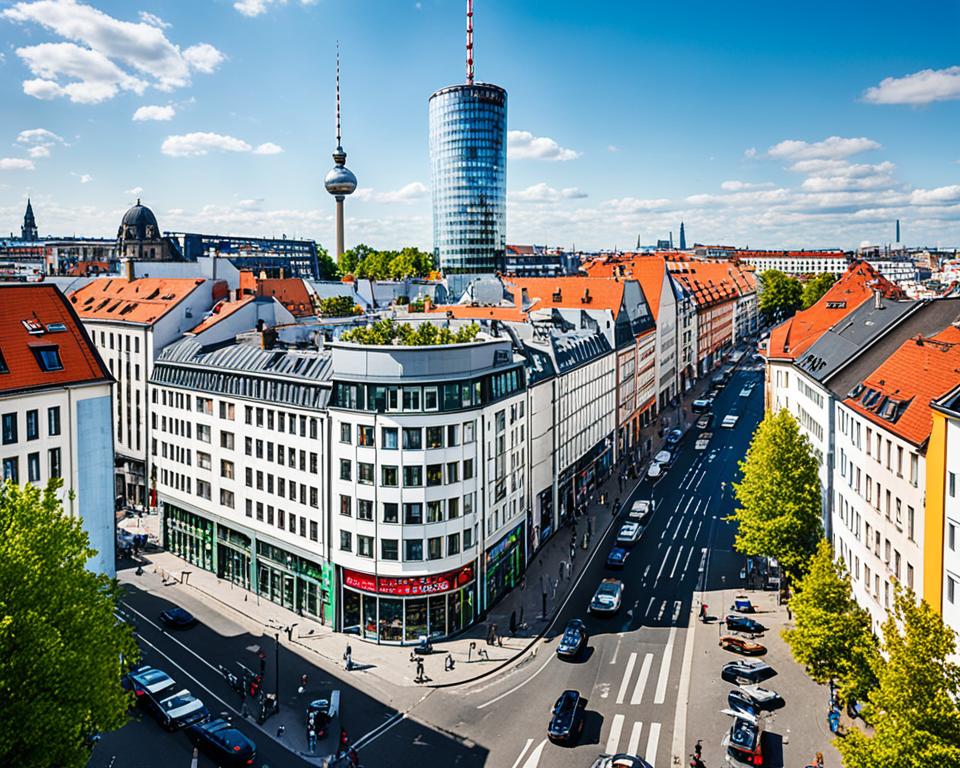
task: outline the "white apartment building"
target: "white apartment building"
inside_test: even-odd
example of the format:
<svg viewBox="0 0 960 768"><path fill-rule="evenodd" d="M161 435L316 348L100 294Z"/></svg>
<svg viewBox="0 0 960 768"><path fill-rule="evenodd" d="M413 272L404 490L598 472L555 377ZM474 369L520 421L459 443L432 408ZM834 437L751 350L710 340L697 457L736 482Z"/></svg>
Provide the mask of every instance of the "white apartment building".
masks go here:
<svg viewBox="0 0 960 768"><path fill-rule="evenodd" d="M740 251L735 255L739 261L754 267L757 275L769 270L776 270L792 276L804 276L828 273L840 276L846 271L850 263L843 251Z"/></svg>
<svg viewBox="0 0 960 768"><path fill-rule="evenodd" d="M960 633L960 486L960 407L960 389L955 389L933 403L934 420L928 452L926 515L928 565L925 577L925 593L932 604L939 605L945 623ZM953 661L960 659L959 648ZM941 598L935 599L938 591ZM940 559L935 556L942 552Z"/></svg>

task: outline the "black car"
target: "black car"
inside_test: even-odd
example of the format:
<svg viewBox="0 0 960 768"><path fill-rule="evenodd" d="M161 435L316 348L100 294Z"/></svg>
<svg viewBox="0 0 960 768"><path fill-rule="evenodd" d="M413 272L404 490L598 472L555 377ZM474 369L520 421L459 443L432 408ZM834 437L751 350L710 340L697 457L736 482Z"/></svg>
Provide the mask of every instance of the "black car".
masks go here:
<svg viewBox="0 0 960 768"><path fill-rule="evenodd" d="M772 677L777 673L768 664L758 661L735 661L724 664L721 674L722 680L735 684L756 684Z"/></svg>
<svg viewBox="0 0 960 768"><path fill-rule="evenodd" d="M558 698L552 711L552 717L548 726L548 737L552 742L570 743L580 735L583 729L586 702L577 690L566 690Z"/></svg>
<svg viewBox="0 0 960 768"><path fill-rule="evenodd" d="M755 635L760 634L766 631L766 627L755 620L750 618L731 614L725 617L725 624L729 630L742 632Z"/></svg>
<svg viewBox="0 0 960 768"><path fill-rule="evenodd" d="M759 709L753 699L748 696L744 693L738 690L731 690L728 694L728 703L729 709L738 714L745 714L755 718L759 718Z"/></svg>
<svg viewBox="0 0 960 768"><path fill-rule="evenodd" d="M124 678L123 685L126 689L133 691L139 704L146 709L155 713L159 711L159 701L170 695L175 689L176 683L169 675L161 670L145 665L131 672Z"/></svg>
<svg viewBox="0 0 960 768"><path fill-rule="evenodd" d="M619 569L624 567L630 552L630 550L626 548L618 546L614 546L610 551L606 559L606 567L613 569Z"/></svg>
<svg viewBox="0 0 960 768"><path fill-rule="evenodd" d="M189 612L179 607L173 607L161 612L160 617L161 622L166 626L173 629L187 629L197 624L197 619Z"/></svg>
<svg viewBox="0 0 960 768"><path fill-rule="evenodd" d="M764 764L762 749L762 729L758 720L749 716L745 715L735 719L727 737L724 741L727 747L727 754L736 761L743 764L760 766Z"/></svg>
<svg viewBox="0 0 960 768"><path fill-rule="evenodd" d="M592 765L591 768L653 768L649 763L637 756L624 753L612 754L608 754L600 755Z"/></svg>
<svg viewBox="0 0 960 768"><path fill-rule="evenodd" d="M564 630L564 632L558 644L556 652L558 656L566 658L575 658L586 648L589 637L585 623L579 619L573 619L568 622Z"/></svg>
<svg viewBox="0 0 960 768"><path fill-rule="evenodd" d="M675 446L680 442L683 436L683 430L678 428L674 428L667 433L665 440L666 446Z"/></svg>
<svg viewBox="0 0 960 768"><path fill-rule="evenodd" d="M256 744L225 720L219 718L193 724L187 728L187 733L192 742L202 751L207 753L220 765L240 766L253 764L256 756Z"/></svg>

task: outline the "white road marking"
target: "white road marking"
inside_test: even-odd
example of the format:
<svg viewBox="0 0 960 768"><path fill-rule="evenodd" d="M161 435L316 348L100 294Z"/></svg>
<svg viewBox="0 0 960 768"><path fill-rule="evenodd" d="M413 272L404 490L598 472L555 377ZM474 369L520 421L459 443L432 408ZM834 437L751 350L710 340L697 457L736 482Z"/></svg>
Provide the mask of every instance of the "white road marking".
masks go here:
<svg viewBox="0 0 960 768"><path fill-rule="evenodd" d="M695 490L699 489L700 485L705 477L707 471L703 471L700 475L699 479L696 482L694 486L694 490Z"/></svg>
<svg viewBox="0 0 960 768"><path fill-rule="evenodd" d="M693 517L691 516L686 529L684 533L684 539L688 539L690 530L694 521ZM695 515L696 511L696 509L694 513Z"/></svg>
<svg viewBox="0 0 960 768"><path fill-rule="evenodd" d="M696 515L699 510L702 499L698 498L697 503L691 516L692 517L696 516Z"/></svg>
<svg viewBox="0 0 960 768"><path fill-rule="evenodd" d="M633 755L637 755L642 728L642 722L637 721L634 722L627 748L627 754Z"/></svg>
<svg viewBox="0 0 960 768"><path fill-rule="evenodd" d="M698 573L703 573L705 566L707 555L707 549L708 548L704 547L700 549L702 553L701 556L700 563L698 567Z"/></svg>
<svg viewBox="0 0 960 768"><path fill-rule="evenodd" d="M654 704L662 704L665 698L673 649L677 631L677 626L672 626L670 632L661 662L659 675L654 700Z"/></svg>
<svg viewBox="0 0 960 768"><path fill-rule="evenodd" d="M684 548L682 544L678 549L677 556L674 563L669 576L671 580L674 578L677 567L682 556Z"/></svg>
<svg viewBox="0 0 960 768"><path fill-rule="evenodd" d="M527 751L530 747L533 742L533 738L528 738L525 745L511 768L517 768L517 767Z"/></svg>
<svg viewBox="0 0 960 768"><path fill-rule="evenodd" d="M657 621L661 621L666 610L667 600L662 600L659 610L657 614Z"/></svg>
<svg viewBox="0 0 960 768"><path fill-rule="evenodd" d="M654 597L650 597L647 610L646 611L645 616L648 617L653 607L655 602L655 598Z"/></svg>
<svg viewBox="0 0 960 768"><path fill-rule="evenodd" d="M645 760L653 766L655 766L656 757L658 748L661 724L656 722L650 724Z"/></svg>
<svg viewBox="0 0 960 768"><path fill-rule="evenodd" d="M622 704L624 700L627 688L629 684L637 658L637 652L631 653L626 666L616 699L616 704Z"/></svg>
<svg viewBox="0 0 960 768"><path fill-rule="evenodd" d="M693 537L695 541L698 537L701 530L702 525L702 521L698 521L697 529Z"/></svg>
<svg viewBox="0 0 960 768"><path fill-rule="evenodd" d="M621 644L623 636L623 633L618 633L618 639L614 651L613 655L610 661L611 666L616 663L618 654Z"/></svg>
<svg viewBox="0 0 960 768"><path fill-rule="evenodd" d="M678 522L673 534L672 539L673 540L675 541L679 533L679 531L683 524L683 519L681 518Z"/></svg>
<svg viewBox="0 0 960 768"><path fill-rule="evenodd" d="M483 709L497 702L518 690L524 686L536 677L550 662L555 657L552 653L542 666L536 670L532 675L517 685L500 695L489 701L476 706L479 709Z"/></svg>
<svg viewBox="0 0 960 768"><path fill-rule="evenodd" d="M630 703L633 706L639 705L648 679L653 659L653 653L647 653L643 660L637 682L632 695ZM634 753L633 747L628 752Z"/></svg>
<svg viewBox="0 0 960 768"><path fill-rule="evenodd" d="M684 509L683 515L686 516L687 513L691 504L694 500L695 497L691 496L691 497L688 501L686 506ZM698 500L698 505L699 503L699 498Z"/></svg>
<svg viewBox="0 0 960 768"><path fill-rule="evenodd" d="M691 546L686 562L683 569L683 575L685 576L689 566L695 548Z"/></svg>
<svg viewBox="0 0 960 768"><path fill-rule="evenodd" d="M544 748L546 744L547 740L545 739L538 744L524 764L522 768L537 768Z"/></svg>
<svg viewBox="0 0 960 768"><path fill-rule="evenodd" d="M686 721L689 698L692 662L694 651L694 639L697 628L697 621L691 617L685 636L684 649L681 666L674 720L672 750L672 755L678 758L684 754L687 747L686 740Z"/></svg>
<svg viewBox="0 0 960 768"><path fill-rule="evenodd" d="M664 557L660 567L656 578L654 584L656 586L662 574L664 569L672 547L672 545L668 545L666 552L664 553Z"/></svg>
<svg viewBox="0 0 960 768"><path fill-rule="evenodd" d="M353 747L358 750L367 746L386 732L406 719L406 713L397 713L383 723L355 740Z"/></svg>
<svg viewBox="0 0 960 768"><path fill-rule="evenodd" d="M613 719L610 732L607 739L605 752L609 754L616 754L625 717L621 714L616 714Z"/></svg>

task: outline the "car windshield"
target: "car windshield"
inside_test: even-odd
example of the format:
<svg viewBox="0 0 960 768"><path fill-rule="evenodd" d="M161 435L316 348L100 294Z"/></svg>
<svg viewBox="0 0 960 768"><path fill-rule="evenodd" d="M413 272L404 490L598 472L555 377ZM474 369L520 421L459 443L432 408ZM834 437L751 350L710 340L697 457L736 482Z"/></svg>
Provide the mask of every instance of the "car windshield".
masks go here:
<svg viewBox="0 0 960 768"><path fill-rule="evenodd" d="M566 629L563 638L563 643L574 643L578 641L579 635L579 629L571 627Z"/></svg>
<svg viewBox="0 0 960 768"><path fill-rule="evenodd" d="M730 739L731 743L738 747L752 751L755 747L759 736L758 728L746 720L737 718L731 730Z"/></svg>
<svg viewBox="0 0 960 768"><path fill-rule="evenodd" d="M164 710L170 712L192 704L197 699L187 691L183 691L165 700L161 704Z"/></svg>
<svg viewBox="0 0 960 768"><path fill-rule="evenodd" d="M619 586L612 584L602 584L598 590L597 595L599 597L607 597L612 598L616 596L619 590Z"/></svg>

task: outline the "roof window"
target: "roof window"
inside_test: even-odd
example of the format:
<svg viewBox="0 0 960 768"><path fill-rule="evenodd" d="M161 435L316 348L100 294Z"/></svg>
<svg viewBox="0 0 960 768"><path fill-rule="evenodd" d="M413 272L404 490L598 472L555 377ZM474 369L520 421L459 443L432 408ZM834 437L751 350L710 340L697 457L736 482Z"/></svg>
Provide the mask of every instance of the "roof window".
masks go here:
<svg viewBox="0 0 960 768"><path fill-rule="evenodd" d="M50 372L63 370L63 366L60 355L58 346L54 345L46 346L32 346L31 349L41 369L46 372Z"/></svg>
<svg viewBox="0 0 960 768"><path fill-rule="evenodd" d="M0 351L0 374L4 374L9 373L9 369L6 363L1 350Z"/></svg>

